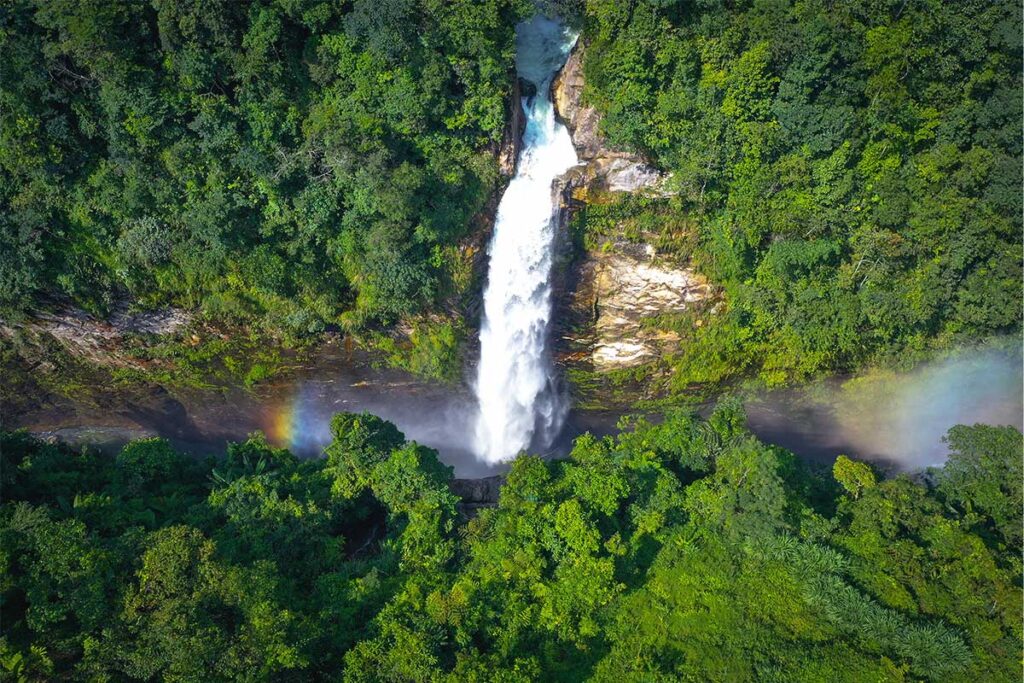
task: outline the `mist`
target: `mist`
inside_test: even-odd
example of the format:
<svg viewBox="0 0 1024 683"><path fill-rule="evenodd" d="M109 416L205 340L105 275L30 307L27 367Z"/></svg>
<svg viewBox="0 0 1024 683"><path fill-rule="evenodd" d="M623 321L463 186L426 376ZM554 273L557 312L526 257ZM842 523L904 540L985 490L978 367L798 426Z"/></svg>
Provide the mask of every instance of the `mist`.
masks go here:
<svg viewBox="0 0 1024 683"><path fill-rule="evenodd" d="M952 425L981 423L1022 427L1022 380L1022 361L1020 349L993 349L964 351L943 360L927 363L910 372L874 371L846 380L822 382L805 390L769 392L748 403L751 429L763 439L781 445L813 460L830 461L840 454L878 462L908 472L944 463L949 452L943 438Z"/></svg>
<svg viewBox="0 0 1024 683"><path fill-rule="evenodd" d="M262 430L273 444L288 447L303 457L318 457L331 438L329 424L334 413L368 411L395 423L408 438L438 450L442 461L453 466L457 477L480 477L503 472L508 466L479 460L472 450L476 405L467 381L455 387L422 381L397 370L374 367L332 346L286 381L269 383L255 391L189 392L174 397L162 390L139 396L113 392L100 407L60 404L23 418L17 426L72 443L118 446L131 439L162 435L186 453L219 454L229 441L239 441L255 430ZM787 448L805 460L829 466L839 454L875 462L887 469L910 471L943 463L948 452L941 438L955 424L1022 425L1022 358L1018 339L1001 346L964 351L906 372L872 370L852 378L829 380L794 389L762 392L746 400L749 427L762 441ZM612 434L622 412L617 410L592 411L573 409L558 440L542 455L565 456L579 433Z"/></svg>

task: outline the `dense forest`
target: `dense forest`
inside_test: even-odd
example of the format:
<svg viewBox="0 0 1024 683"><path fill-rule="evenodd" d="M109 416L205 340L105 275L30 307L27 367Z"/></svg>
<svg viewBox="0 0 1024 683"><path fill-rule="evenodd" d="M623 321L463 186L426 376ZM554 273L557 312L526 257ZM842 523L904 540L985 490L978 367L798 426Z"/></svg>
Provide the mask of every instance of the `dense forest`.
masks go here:
<svg viewBox="0 0 1024 683"><path fill-rule="evenodd" d="M585 3L586 95L604 116L602 126L612 144L643 153L671 174L678 198L594 209L593 225L626 219L677 230L669 240L724 289L727 312L678 328L685 338L673 363L678 387L752 374L773 384L851 368L867 361L920 352L983 335L1019 329L1021 319L1022 113L1021 8L1019 2L870 0L791 2L625 2L598 0Z"/></svg>
<svg viewBox="0 0 1024 683"><path fill-rule="evenodd" d="M57 297L102 314L121 298L145 307L172 304L198 309L222 321L262 319L274 329L305 336L333 323L355 328L367 321L390 321L467 286L467 265L457 246L497 185L498 169L494 154L504 129L514 72L514 27L533 6L512 0L452 3L429 0L357 0L351 3L292 0L191 2L186 0L13 0L0 10L0 251L0 307L5 314L31 310Z"/></svg>
<svg viewBox="0 0 1024 683"><path fill-rule="evenodd" d="M949 434L949 464L918 481L902 476L881 481L869 465L840 457L830 475L811 472L786 451L760 443L747 432L738 405L726 401L706 422L674 414L658 425L636 421L615 438L580 437L567 461L547 461L526 455L513 462L497 506L467 517L448 487L451 473L430 449L408 442L394 426L370 415L337 414L325 459L302 461L256 437L228 448L226 457L205 462L179 454L159 438L130 443L116 457L45 444L22 433L4 433L0 447L5 502L0 509L1 668L13 680L159 680L532 681L536 680L839 681L1019 681L1021 637L1021 434L1012 428L956 427Z"/></svg>

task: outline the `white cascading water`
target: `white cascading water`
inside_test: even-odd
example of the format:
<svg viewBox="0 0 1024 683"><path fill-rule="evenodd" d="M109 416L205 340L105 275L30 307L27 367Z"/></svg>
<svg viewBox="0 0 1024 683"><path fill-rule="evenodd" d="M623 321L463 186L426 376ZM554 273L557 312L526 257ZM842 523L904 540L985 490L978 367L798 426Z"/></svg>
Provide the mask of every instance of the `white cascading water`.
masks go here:
<svg viewBox="0 0 1024 683"><path fill-rule="evenodd" d="M499 204L489 254L488 284L484 296L484 317L480 333L481 353L475 389L479 407L475 432L475 450L479 458L494 463L513 457L532 445L542 448L549 446L565 417L565 404L554 387L551 363L546 346L551 307L550 278L558 207L553 181L579 162L568 131L555 118L550 92L552 79L564 63L576 37L560 24L539 16L517 26L517 73L537 87L535 96L523 99L526 121L516 172Z"/></svg>

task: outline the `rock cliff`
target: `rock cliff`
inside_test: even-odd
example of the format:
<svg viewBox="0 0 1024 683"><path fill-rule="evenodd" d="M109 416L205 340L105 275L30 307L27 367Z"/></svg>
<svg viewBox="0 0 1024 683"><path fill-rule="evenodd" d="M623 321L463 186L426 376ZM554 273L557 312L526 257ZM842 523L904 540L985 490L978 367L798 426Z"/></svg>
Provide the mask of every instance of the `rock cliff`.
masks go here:
<svg viewBox="0 0 1024 683"><path fill-rule="evenodd" d="M600 372L643 365L673 351L680 341L677 333L659 326L658 320L671 320L673 316L709 305L717 295L714 287L688 264L676 257L657 253L651 239L626 240L624 226L612 231L620 236L604 242L599 249L586 249L576 254L558 305L568 312L561 328L562 359L571 365L584 362L588 369ZM558 117L568 126L582 164L568 175L563 193L563 224L568 226L574 212L586 203L603 200L610 193L629 192L664 198L670 196L666 177L639 155L611 148L600 132L600 113L585 103L583 65L585 46L577 44L552 86L552 96Z"/></svg>
<svg viewBox="0 0 1024 683"><path fill-rule="evenodd" d="M522 135L526 125L525 116L521 104L523 81L518 78L513 78L513 87L512 92L506 104L506 125L503 132L501 141L496 151L500 173L506 181L514 175L522 139ZM499 197L504 188L504 183L502 183L501 191L497 193Z"/></svg>
<svg viewBox="0 0 1024 683"><path fill-rule="evenodd" d="M450 491L460 499L459 505L465 514L473 514L481 508L497 506L499 500L501 487L505 482L505 475L495 475L491 476L473 479L453 479L450 484Z"/></svg>
<svg viewBox="0 0 1024 683"><path fill-rule="evenodd" d="M100 319L80 309L69 307L37 313L33 318L15 323L10 323L0 320L0 335L9 338L33 338L42 335L55 339L70 355L100 366L142 369L146 364L133 355L126 344L126 337L132 335L172 335L186 328L192 320L192 314L181 309L167 308L156 311L131 313L126 303L121 303L106 320Z"/></svg>
<svg viewBox="0 0 1024 683"><path fill-rule="evenodd" d="M622 242L607 244L604 249L587 254L580 267L579 284L572 293L570 305L579 318L589 318L589 334L569 336L578 348L581 343L589 350L589 359L596 371L637 366L671 352L679 341L679 334L656 325L656 316L669 317L698 307L713 297L715 291L705 278L691 268L681 267L658 255L651 245Z"/></svg>

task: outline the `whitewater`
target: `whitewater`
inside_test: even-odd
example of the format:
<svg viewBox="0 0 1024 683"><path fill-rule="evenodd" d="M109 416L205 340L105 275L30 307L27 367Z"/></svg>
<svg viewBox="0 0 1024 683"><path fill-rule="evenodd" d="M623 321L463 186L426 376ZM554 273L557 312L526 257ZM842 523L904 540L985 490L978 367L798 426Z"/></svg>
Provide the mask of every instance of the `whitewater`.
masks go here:
<svg viewBox="0 0 1024 683"><path fill-rule="evenodd" d="M537 87L534 95L522 99L526 121L516 171L499 204L492 238L488 248L489 265L480 338L481 353L474 387L478 406L474 438L476 457L491 463L507 460L527 448L543 449L550 445L564 421L567 403L556 387L547 341L552 306L550 281L558 211L556 179L579 162L568 130L556 120L550 94L552 80L566 59L577 37L559 23L539 16L517 26L517 74Z"/></svg>

